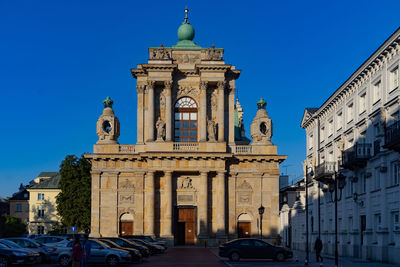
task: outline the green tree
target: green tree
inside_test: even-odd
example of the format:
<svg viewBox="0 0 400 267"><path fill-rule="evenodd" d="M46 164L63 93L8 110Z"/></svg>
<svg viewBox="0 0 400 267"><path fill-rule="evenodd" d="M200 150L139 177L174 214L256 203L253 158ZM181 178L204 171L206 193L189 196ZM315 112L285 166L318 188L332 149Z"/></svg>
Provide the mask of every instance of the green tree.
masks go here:
<svg viewBox="0 0 400 267"><path fill-rule="evenodd" d="M58 215L60 215L62 224L69 228L75 225L78 231L87 231L90 229L91 213L91 163L83 157L79 158L74 155L67 155L60 166L60 173L61 177L60 186L61 191L56 199Z"/></svg>
<svg viewBox="0 0 400 267"><path fill-rule="evenodd" d="M22 221L21 219L10 216L6 215L8 216L2 216L3 226L3 237L18 237L22 235L26 232L26 226Z"/></svg>
<svg viewBox="0 0 400 267"><path fill-rule="evenodd" d="M66 227L61 223L58 222L52 225L52 229L47 233L50 235L62 235L66 234L67 230L66 232Z"/></svg>

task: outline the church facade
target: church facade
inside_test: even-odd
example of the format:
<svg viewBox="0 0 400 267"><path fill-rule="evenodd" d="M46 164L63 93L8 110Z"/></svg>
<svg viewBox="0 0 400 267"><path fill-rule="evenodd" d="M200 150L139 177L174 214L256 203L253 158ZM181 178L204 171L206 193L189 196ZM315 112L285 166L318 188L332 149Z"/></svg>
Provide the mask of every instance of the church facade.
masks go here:
<svg viewBox="0 0 400 267"><path fill-rule="evenodd" d="M178 30L179 43L170 47L149 47L149 61L131 70L133 76L136 80L137 100L137 143L133 145L124 145L117 143L120 132L120 123L112 108L113 102L109 97L104 102L104 110L97 123L97 132L99 139L95 145L93 153L85 155L92 163L92 196L91 237L102 237L133 235L147 235L164 238L174 245L212 245L233 238L251 236L259 237L261 230L264 239L274 242L278 238L279 218L279 165L287 156L277 155L277 147L271 142L272 132L272 123L267 113L265 100L257 101L258 111L251 125L252 142L244 135L243 112L238 100L235 105L235 82L241 72L223 60L223 48L203 48L193 42L194 30L188 21L186 9L186 18ZM260 223L259 211L261 206L265 209Z"/></svg>

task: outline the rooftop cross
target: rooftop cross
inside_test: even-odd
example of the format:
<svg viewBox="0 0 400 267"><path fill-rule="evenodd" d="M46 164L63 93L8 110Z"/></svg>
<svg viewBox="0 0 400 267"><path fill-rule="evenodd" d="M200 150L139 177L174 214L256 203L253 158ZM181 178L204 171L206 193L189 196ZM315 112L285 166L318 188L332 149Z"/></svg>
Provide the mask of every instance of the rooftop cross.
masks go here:
<svg viewBox="0 0 400 267"><path fill-rule="evenodd" d="M188 12L189 10L187 6L186 5L184 12L185 10L185 14L184 23L188 24Z"/></svg>
<svg viewBox="0 0 400 267"><path fill-rule="evenodd" d="M265 109L266 105L267 104L263 98L259 98L261 99L257 102L258 109Z"/></svg>
<svg viewBox="0 0 400 267"><path fill-rule="evenodd" d="M104 108L112 108L113 102L109 96L107 96L105 100L103 102Z"/></svg>

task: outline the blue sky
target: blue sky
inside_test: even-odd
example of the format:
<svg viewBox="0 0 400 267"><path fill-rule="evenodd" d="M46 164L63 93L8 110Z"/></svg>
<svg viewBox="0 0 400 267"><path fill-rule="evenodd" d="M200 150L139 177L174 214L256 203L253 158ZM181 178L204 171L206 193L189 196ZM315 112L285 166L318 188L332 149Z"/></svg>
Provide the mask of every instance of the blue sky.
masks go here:
<svg viewBox="0 0 400 267"><path fill-rule="evenodd" d="M301 175L301 163L305 154L305 134L299 125L305 107L319 107L352 73L365 60L400 26L398 13L400 1L216 1L42 1L0 1L0 82L2 114L0 168L0 197L11 196L21 182L25 183L34 178L42 171L57 171L64 155L91 152L96 139L96 121L102 110L102 100L109 95L114 101L114 109L121 123L120 144L132 144L136 143L136 98L135 81L130 74L130 69L148 59L147 48L151 46L170 46L177 42L176 30L183 20L185 4L189 6L189 18L196 31L195 42L200 45L221 47L225 49L224 59L226 63L234 65L243 71L237 83L239 98L245 112L245 120L248 136L250 123L255 115L257 101L261 96L268 102L267 110L274 123L273 142L278 145L278 152L289 156L281 170L295 178Z"/></svg>

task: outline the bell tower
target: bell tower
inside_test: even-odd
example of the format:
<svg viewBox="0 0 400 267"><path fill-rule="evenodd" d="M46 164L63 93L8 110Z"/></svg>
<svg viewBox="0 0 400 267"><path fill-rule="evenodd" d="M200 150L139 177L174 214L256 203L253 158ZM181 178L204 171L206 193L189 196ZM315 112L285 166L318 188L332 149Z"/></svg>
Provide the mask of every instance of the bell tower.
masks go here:
<svg viewBox="0 0 400 267"><path fill-rule="evenodd" d="M113 102L109 96L103 101L104 108L103 113L99 118L97 122L97 127L96 131L99 138L96 144L118 144L118 138L120 134L120 126L118 118L116 117L112 108Z"/></svg>

